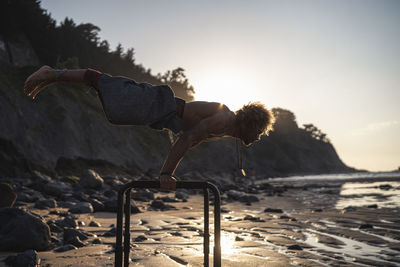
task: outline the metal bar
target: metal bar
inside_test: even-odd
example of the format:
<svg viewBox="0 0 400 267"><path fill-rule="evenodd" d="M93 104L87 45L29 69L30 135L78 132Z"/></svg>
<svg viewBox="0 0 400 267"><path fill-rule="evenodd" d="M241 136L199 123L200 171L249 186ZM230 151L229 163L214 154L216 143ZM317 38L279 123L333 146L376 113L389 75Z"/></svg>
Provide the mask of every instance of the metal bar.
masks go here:
<svg viewBox="0 0 400 267"><path fill-rule="evenodd" d="M204 260L204 266L207 267L209 266L209 198L208 189L206 188L203 189L204 199L204 240L203 244Z"/></svg>
<svg viewBox="0 0 400 267"><path fill-rule="evenodd" d="M221 253L220 234L220 202L221 202L220 198L220 194L218 189L214 184L208 183L207 182L207 187L211 189L211 190L214 194L214 267L220 267L221 265Z"/></svg>
<svg viewBox="0 0 400 267"><path fill-rule="evenodd" d="M116 267L122 267L122 229L123 209L123 199L124 201L123 195L125 191L120 190L118 193L117 218L116 235L115 256L114 262Z"/></svg>
<svg viewBox="0 0 400 267"><path fill-rule="evenodd" d="M130 192L132 188L160 188L160 181L141 181L133 181L124 185L118 193L117 222L115 256L115 266L122 267L123 256L124 258L124 266L129 266L130 234ZM214 266L219 267L221 266L221 256L220 233L220 194L218 188L214 185L208 182L202 181L176 181L176 188L199 189L203 189L204 195L204 254L204 266L209 266L209 196L208 189L211 189L214 195ZM122 233L124 209L125 206L125 229L124 252L122 249ZM124 196L127 192L125 205L124 204Z"/></svg>
<svg viewBox="0 0 400 267"><path fill-rule="evenodd" d="M125 203L125 222L124 241L124 266L127 267L129 266L129 262L130 242L130 226L131 206L131 190L130 188L126 190L125 195L126 196Z"/></svg>

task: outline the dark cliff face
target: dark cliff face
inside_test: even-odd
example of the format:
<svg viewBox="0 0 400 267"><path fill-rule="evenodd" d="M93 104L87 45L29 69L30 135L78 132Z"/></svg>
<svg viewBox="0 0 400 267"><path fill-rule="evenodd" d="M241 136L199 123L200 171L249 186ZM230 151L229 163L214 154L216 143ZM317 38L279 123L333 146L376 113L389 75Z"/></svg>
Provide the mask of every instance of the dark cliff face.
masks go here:
<svg viewBox="0 0 400 267"><path fill-rule="evenodd" d="M109 123L105 117L99 99L93 90L85 87L62 84L45 89L35 100L31 101L23 95L23 81L32 70L30 68L18 69L8 66L2 66L0 73L0 137L2 141L1 152L3 163L7 154L8 160L13 167L13 171L1 169L3 175L11 175L16 172L14 166L20 166L23 172L38 165L54 171L58 162L65 172L69 165L73 168L73 160L79 158L80 162L91 162L103 166L108 163L114 166L121 166L130 170L144 172L150 169L159 170L171 146L171 142L167 132L155 131L146 127L134 126L116 126ZM244 169L254 169L257 174L269 176L294 174L295 173L317 173L344 172L350 170L339 158L331 144L314 138L303 129L299 129L293 119L279 116L274 131L268 136L263 137L261 141L244 150ZM195 171L208 173L233 172L237 166L237 158L235 140L231 138L226 138L216 141L204 142L188 152L178 169L178 174Z"/></svg>

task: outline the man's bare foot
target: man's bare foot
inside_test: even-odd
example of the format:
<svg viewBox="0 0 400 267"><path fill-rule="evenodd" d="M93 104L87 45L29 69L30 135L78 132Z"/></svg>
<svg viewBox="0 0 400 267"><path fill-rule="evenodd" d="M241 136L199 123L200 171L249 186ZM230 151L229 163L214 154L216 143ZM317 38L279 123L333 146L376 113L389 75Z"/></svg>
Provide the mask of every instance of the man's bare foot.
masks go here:
<svg viewBox="0 0 400 267"><path fill-rule="evenodd" d="M24 86L24 93L33 100L40 91L45 87L56 81L56 71L52 68L46 65L42 66L39 70L35 72L26 79Z"/></svg>

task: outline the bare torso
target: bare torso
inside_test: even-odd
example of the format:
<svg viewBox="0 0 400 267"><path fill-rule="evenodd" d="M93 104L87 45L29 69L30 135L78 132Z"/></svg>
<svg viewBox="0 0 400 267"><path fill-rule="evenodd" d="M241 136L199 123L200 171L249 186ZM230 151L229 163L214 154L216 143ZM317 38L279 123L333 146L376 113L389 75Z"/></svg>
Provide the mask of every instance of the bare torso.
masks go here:
<svg viewBox="0 0 400 267"><path fill-rule="evenodd" d="M212 133L213 136L221 136L225 135L227 130L233 121L234 117L234 113L225 105L215 102L195 101L186 103L183 116L184 124L183 133L191 129L204 119L209 118L217 114L218 114L216 120L218 120L221 126L221 131L217 130Z"/></svg>

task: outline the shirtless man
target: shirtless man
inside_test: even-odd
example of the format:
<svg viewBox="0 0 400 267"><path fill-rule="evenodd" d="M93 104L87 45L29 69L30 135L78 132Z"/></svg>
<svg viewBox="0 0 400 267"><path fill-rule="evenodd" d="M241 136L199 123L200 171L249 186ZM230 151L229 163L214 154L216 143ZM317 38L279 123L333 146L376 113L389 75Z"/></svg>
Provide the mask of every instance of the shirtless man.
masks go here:
<svg viewBox="0 0 400 267"><path fill-rule="evenodd" d="M265 108L263 104L257 102L246 105L234 113L226 106L221 103L197 101L186 103L182 100L176 98L171 100L170 88L166 86L154 86L147 84L138 84L134 81L124 77L113 77L91 69L69 70L56 70L48 66L44 66L28 77L24 86L24 93L33 100L42 89L51 84L59 82L66 82L80 84L94 87L98 93L107 117L112 124L148 125L156 129L168 129L181 134L173 145L163 165L159 176L161 188L168 190L175 190L175 184L176 180L173 175L180 161L189 149L206 140L228 136L238 138L247 146L260 139L260 135L267 134L271 130L275 119L271 111ZM148 93L154 94L158 100L163 97L160 103L153 99L148 103L155 103L146 114L152 114L152 118L140 116L134 120L126 116L132 113L132 107L138 107L136 113L140 114L148 105L140 106L144 101L138 97ZM121 102L131 101L125 105ZM165 107L164 103L171 103Z"/></svg>

